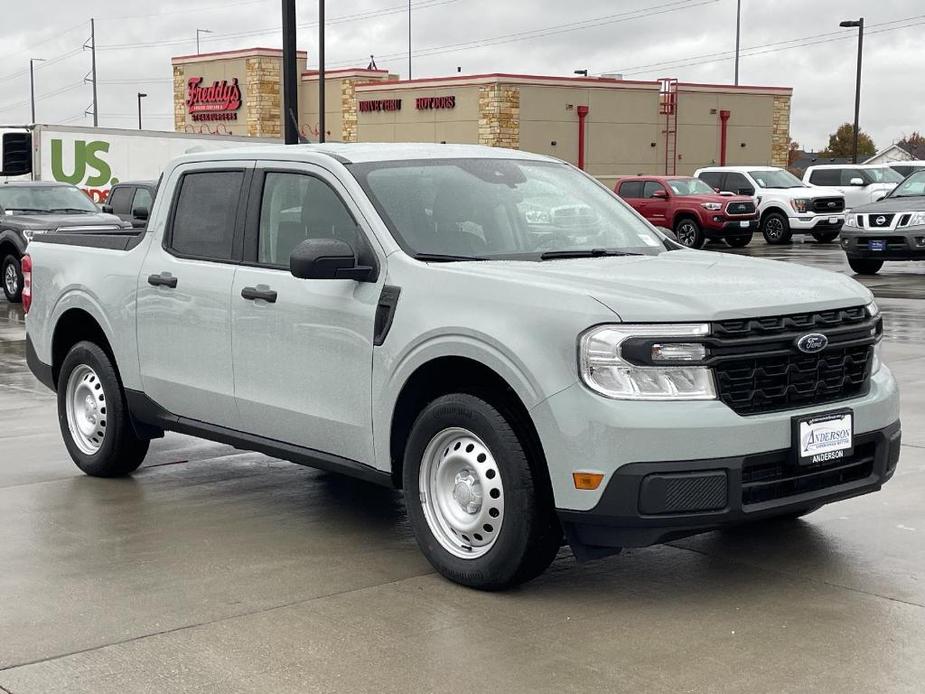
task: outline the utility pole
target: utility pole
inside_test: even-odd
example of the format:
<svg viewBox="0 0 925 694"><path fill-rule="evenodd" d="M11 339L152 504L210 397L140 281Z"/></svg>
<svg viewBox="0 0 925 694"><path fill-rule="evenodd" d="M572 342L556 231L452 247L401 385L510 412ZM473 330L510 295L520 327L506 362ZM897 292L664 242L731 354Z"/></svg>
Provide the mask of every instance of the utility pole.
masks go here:
<svg viewBox="0 0 925 694"><path fill-rule="evenodd" d="M408 79L412 79L412 1L408 0Z"/></svg>
<svg viewBox="0 0 925 694"><path fill-rule="evenodd" d="M736 23L736 33L734 83L737 87L739 84L739 69L740 47L741 23L741 0L737 0Z"/></svg>
<svg viewBox="0 0 925 694"><path fill-rule="evenodd" d="M196 31L196 52L198 56L200 53L200 34L203 33L209 34L214 33L210 30L197 28Z"/></svg>
<svg viewBox="0 0 925 694"><path fill-rule="evenodd" d="M31 122L33 125L36 121L35 102L34 79L34 62L42 62L46 59L36 58L32 58L29 60L30 72L30 91L31 113Z"/></svg>
<svg viewBox="0 0 925 694"><path fill-rule="evenodd" d="M148 97L146 93L137 92L137 102L138 124L138 129L141 130L142 128L142 98Z"/></svg>
<svg viewBox="0 0 925 694"><path fill-rule="evenodd" d="M840 27L849 28L858 28L858 46L857 55L856 86L853 134L853 163L858 164L859 122L859 115L861 84L864 23L864 18L862 17L857 20L848 20L840 22Z"/></svg>
<svg viewBox="0 0 925 694"><path fill-rule="evenodd" d="M325 78L325 0L319 0L319 132L318 141L323 144L326 140L326 103L325 99L326 95Z"/></svg>
<svg viewBox="0 0 925 694"><path fill-rule="evenodd" d="M92 110L84 113L92 113L94 127L98 127L98 111L97 88L96 54L95 33L95 21L92 17L90 21L91 35L89 41L89 46L86 42L83 47L91 49L91 65L90 80L85 75L84 82L89 81L92 85Z"/></svg>
<svg viewBox="0 0 925 694"><path fill-rule="evenodd" d="M299 140L298 123L297 67L296 58L296 21L295 0L282 0L283 92L283 128L285 144L297 144Z"/></svg>

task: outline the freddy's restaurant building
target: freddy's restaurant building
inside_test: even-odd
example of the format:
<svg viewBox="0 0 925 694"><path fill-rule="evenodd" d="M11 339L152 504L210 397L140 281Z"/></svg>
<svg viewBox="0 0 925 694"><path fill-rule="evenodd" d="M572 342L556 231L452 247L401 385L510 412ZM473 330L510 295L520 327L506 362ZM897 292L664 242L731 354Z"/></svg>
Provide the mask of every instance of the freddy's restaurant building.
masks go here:
<svg viewBox="0 0 925 694"><path fill-rule="evenodd" d="M568 77L498 73L403 80L386 70L353 68L326 71L326 139L332 141L469 143L529 150L573 162L607 183L625 174L690 174L698 167L714 164L770 164L786 167L788 159L791 89L786 87L683 83L670 79L654 81L623 80L618 77ZM282 53L279 49L256 48L172 58L176 131L279 137L282 132ZM306 69L306 53L299 51L299 124L303 135L313 142L318 138L318 74Z"/></svg>

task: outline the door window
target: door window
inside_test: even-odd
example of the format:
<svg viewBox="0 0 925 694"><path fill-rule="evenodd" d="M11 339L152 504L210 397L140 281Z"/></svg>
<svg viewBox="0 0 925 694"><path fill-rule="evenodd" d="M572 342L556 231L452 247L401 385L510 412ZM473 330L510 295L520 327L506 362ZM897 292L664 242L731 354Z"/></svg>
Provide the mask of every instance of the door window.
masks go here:
<svg viewBox="0 0 925 694"><path fill-rule="evenodd" d="M150 213L152 202L152 196L149 190L145 188L140 187L137 188L132 202L131 209L133 211L138 208L146 208Z"/></svg>
<svg viewBox="0 0 925 694"><path fill-rule="evenodd" d="M811 173L809 181L812 185L827 186L837 186L842 184L842 169L816 169ZM847 179L845 183L847 186Z"/></svg>
<svg viewBox="0 0 925 694"><path fill-rule="evenodd" d="M113 214L120 215L126 215L130 214L130 209L134 187L128 186L124 186L113 189L107 199L106 204L113 208Z"/></svg>
<svg viewBox="0 0 925 694"><path fill-rule="evenodd" d="M643 198L652 198L657 191L665 191L664 186L660 183L653 181L648 181L644 183L643 194Z"/></svg>
<svg viewBox="0 0 925 694"><path fill-rule="evenodd" d="M643 183L640 181L630 181L620 184L619 195L624 198L639 198L643 197Z"/></svg>
<svg viewBox="0 0 925 694"><path fill-rule="evenodd" d="M744 174L736 172L727 172L726 177L724 192L731 192L744 195L753 195L756 191Z"/></svg>
<svg viewBox="0 0 925 694"><path fill-rule="evenodd" d="M851 185L851 180L856 178L860 179L866 183L868 182L868 177L859 169L848 168L840 170L841 175L839 184L845 186Z"/></svg>
<svg viewBox="0 0 925 694"><path fill-rule="evenodd" d="M286 172L268 172L265 177L260 217L258 247L258 263L266 265L288 267L291 253L302 242L309 239L337 239L347 242L359 256L364 249L355 220L337 193L324 181L312 175Z"/></svg>
<svg viewBox="0 0 925 694"><path fill-rule="evenodd" d="M170 247L179 255L209 260L228 261L234 257L234 240L237 208L241 198L244 171L225 171L189 172L182 177L173 218L170 236Z"/></svg>

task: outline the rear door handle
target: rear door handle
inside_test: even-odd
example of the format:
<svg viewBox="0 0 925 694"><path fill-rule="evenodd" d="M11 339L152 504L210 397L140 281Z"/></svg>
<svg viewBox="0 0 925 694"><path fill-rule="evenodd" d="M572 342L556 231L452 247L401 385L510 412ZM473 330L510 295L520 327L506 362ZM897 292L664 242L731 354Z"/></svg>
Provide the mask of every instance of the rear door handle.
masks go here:
<svg viewBox="0 0 925 694"><path fill-rule="evenodd" d="M277 299L277 292L270 289L259 289L255 287L244 287L241 292L242 297L247 300L263 300L269 303L275 303Z"/></svg>
<svg viewBox="0 0 925 694"><path fill-rule="evenodd" d="M178 283L178 279L169 273L164 272L160 274L151 274L148 278L148 283L153 286L164 286L170 288L176 288Z"/></svg>

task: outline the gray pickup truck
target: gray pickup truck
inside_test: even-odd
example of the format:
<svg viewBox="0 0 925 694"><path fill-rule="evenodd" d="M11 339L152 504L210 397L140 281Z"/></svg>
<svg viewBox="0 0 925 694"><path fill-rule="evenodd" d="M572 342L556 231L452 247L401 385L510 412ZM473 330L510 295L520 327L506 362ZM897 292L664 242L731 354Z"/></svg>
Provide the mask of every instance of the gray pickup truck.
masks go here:
<svg viewBox="0 0 925 694"><path fill-rule="evenodd" d="M882 319L869 291L849 277L784 263L685 249L658 232L607 188L574 167L548 157L476 146L354 144L263 147L183 156L166 168L146 231L36 236L26 259L27 361L38 378L57 392L60 427L70 456L85 473L98 476L128 475L143 462L151 439L171 430L404 489L410 523L423 553L443 576L478 589L500 589L531 579L546 568L566 541L580 560L758 519L803 515L829 502L875 491L893 475L900 451L899 398L895 380L879 359Z"/></svg>
<svg viewBox="0 0 925 694"><path fill-rule="evenodd" d="M23 280L20 263L27 246L36 234L55 232L63 229L75 232L94 232L119 229L127 226L116 216L99 212L99 208L78 188L72 185L53 182L24 181L0 185L0 276L2 280L4 293L8 301L18 303L21 299Z"/></svg>

